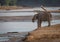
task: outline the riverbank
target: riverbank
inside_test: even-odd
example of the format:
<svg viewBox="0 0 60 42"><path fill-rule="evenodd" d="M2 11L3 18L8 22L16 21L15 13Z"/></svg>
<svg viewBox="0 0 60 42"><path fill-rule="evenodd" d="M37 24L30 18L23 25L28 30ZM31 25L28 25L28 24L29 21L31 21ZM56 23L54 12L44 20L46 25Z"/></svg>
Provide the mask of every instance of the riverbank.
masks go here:
<svg viewBox="0 0 60 42"><path fill-rule="evenodd" d="M29 33L29 34L26 38L25 42L60 42L60 24L56 24L58 25L53 25L49 27L42 27Z"/></svg>
<svg viewBox="0 0 60 42"><path fill-rule="evenodd" d="M31 7L27 7L19 6L0 6L0 10L13 10L22 9L26 8L24 9L29 8Z"/></svg>
<svg viewBox="0 0 60 42"><path fill-rule="evenodd" d="M43 11L41 7L29 7L17 6L0 6L0 13L4 12L3 13L11 12L9 13L14 12L37 12L34 10L38 10ZM44 7L46 8L48 12L55 13L60 13L60 9L59 11L60 7ZM9 10L9 11L8 12L8 10Z"/></svg>

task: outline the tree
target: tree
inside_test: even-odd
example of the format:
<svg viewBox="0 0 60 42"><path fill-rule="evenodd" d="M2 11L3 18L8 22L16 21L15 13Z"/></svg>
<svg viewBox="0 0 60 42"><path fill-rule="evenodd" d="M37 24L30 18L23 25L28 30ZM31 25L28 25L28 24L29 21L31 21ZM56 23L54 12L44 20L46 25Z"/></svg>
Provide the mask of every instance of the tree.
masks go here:
<svg viewBox="0 0 60 42"><path fill-rule="evenodd" d="M16 4L17 0L13 0L14 7Z"/></svg>
<svg viewBox="0 0 60 42"><path fill-rule="evenodd" d="M7 6L9 6L9 4L11 0L5 0Z"/></svg>

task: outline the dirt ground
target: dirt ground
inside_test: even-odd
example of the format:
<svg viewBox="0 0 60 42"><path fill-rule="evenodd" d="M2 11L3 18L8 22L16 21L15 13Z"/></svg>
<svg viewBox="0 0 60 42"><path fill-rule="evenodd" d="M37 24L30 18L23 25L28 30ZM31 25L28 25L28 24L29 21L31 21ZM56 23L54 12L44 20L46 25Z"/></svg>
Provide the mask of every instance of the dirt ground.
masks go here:
<svg viewBox="0 0 60 42"><path fill-rule="evenodd" d="M58 25L54 25L49 27L42 27L38 29L31 32L30 33L27 37L25 41L26 42L60 42L60 24L56 24Z"/></svg>

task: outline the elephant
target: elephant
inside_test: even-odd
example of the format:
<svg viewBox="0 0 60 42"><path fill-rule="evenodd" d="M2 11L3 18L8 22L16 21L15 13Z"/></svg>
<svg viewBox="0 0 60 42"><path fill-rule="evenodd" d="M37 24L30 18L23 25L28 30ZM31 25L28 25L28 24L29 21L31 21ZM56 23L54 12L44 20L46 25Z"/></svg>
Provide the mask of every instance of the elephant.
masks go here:
<svg viewBox="0 0 60 42"><path fill-rule="evenodd" d="M37 24L38 28L41 27L42 20L43 21L47 21L48 22L48 26L49 26L52 24L50 23L52 16L50 12L40 11L38 12L36 12L38 13L34 15L32 19L32 23L33 22L36 20L37 20Z"/></svg>

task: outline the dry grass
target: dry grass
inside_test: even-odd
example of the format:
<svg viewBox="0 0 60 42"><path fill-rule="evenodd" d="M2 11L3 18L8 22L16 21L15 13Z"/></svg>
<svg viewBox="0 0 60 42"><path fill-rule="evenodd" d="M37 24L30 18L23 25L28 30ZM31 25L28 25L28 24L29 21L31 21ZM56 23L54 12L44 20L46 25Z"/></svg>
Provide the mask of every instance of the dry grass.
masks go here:
<svg viewBox="0 0 60 42"><path fill-rule="evenodd" d="M19 6L0 6L0 10L10 10L21 9L28 9L33 7L29 7Z"/></svg>
<svg viewBox="0 0 60 42"><path fill-rule="evenodd" d="M26 42L28 41L29 42L60 42L60 24L59 24L57 25L56 25L48 27L43 27L36 30L32 31L28 37L27 36Z"/></svg>

